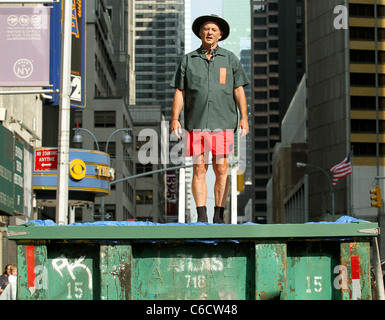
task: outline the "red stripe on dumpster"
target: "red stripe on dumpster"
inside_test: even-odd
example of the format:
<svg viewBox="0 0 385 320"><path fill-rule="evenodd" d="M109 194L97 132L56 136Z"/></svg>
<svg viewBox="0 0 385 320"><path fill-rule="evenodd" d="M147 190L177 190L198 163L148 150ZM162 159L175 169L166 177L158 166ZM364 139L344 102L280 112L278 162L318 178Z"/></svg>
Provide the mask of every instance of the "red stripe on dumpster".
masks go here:
<svg viewBox="0 0 385 320"><path fill-rule="evenodd" d="M27 245L26 248L27 271L28 287L35 287L35 254L34 245Z"/></svg>
<svg viewBox="0 0 385 320"><path fill-rule="evenodd" d="M359 257L357 256L352 256L351 259L351 265L352 279L360 279L359 264Z"/></svg>
<svg viewBox="0 0 385 320"><path fill-rule="evenodd" d="M357 256L352 256L351 258L351 262L352 282L352 300L357 300L361 299L361 288L360 275L359 268L360 270L359 261L359 257Z"/></svg>

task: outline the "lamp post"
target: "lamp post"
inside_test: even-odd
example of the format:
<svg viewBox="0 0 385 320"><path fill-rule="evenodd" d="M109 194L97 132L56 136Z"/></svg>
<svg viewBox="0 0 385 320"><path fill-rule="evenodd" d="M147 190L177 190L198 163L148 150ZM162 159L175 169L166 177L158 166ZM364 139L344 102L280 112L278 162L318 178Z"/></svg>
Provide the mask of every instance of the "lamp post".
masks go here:
<svg viewBox="0 0 385 320"><path fill-rule="evenodd" d="M335 209L334 198L334 194L332 188L332 182L330 176L325 170L318 166L313 164L309 164L298 162L296 163L297 167L314 167L321 171L322 172L327 176L329 182L330 190L331 201L332 209L332 218L334 221L335 217Z"/></svg>
<svg viewBox="0 0 385 320"><path fill-rule="evenodd" d="M127 145L132 143L132 138L130 134L128 132L132 130L131 128L121 128L116 130L111 134L107 140L105 147L105 152L108 153L108 146L111 139L116 133L123 131L125 131L125 133L121 140L122 144ZM83 138L79 132L84 131L91 135L94 140L96 144L97 150L100 151L99 146L99 144L95 136L90 130L83 128L81 128L77 127L72 129L76 132L73 138L73 142L77 144L81 144L83 142ZM101 197L100 202L100 209L101 221L104 221L105 215L105 204L104 197Z"/></svg>

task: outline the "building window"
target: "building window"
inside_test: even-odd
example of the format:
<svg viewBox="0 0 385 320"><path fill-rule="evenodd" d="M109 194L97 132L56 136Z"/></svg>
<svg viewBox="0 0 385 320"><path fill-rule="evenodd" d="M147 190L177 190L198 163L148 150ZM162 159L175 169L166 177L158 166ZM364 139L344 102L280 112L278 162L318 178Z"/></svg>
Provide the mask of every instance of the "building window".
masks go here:
<svg viewBox="0 0 385 320"><path fill-rule="evenodd" d="M140 163L136 163L136 174L146 173L149 172L153 171L153 167L151 163L144 165ZM146 177L150 177L153 175L149 175Z"/></svg>
<svg viewBox="0 0 385 320"><path fill-rule="evenodd" d="M254 25L257 26L266 25L267 21L268 20L264 17L255 17L254 20Z"/></svg>
<svg viewBox="0 0 385 320"><path fill-rule="evenodd" d="M110 154L111 157L115 157L116 155L116 145L115 141L110 141L108 145L108 148L107 153ZM100 151L106 152L106 142L98 142L99 147ZM94 147L96 150L96 143L94 143Z"/></svg>
<svg viewBox="0 0 385 320"><path fill-rule="evenodd" d="M139 141L139 137L137 135L136 138L136 142L135 147L138 152L142 146L146 144L150 141L150 137L149 136L145 137L147 139L144 141Z"/></svg>
<svg viewBox="0 0 385 320"><path fill-rule="evenodd" d="M116 112L114 111L95 111L94 116L94 126L97 127L106 128L115 127L116 125Z"/></svg>
<svg viewBox="0 0 385 320"><path fill-rule="evenodd" d="M365 4L349 4L349 15L353 17L374 17L374 5L372 4L367 5Z"/></svg>
<svg viewBox="0 0 385 320"><path fill-rule="evenodd" d="M254 31L254 38L265 38L267 35L267 30L263 29L257 29L255 30Z"/></svg>
<svg viewBox="0 0 385 320"><path fill-rule="evenodd" d="M151 190L137 190L136 193L136 204L139 205L144 205L153 204L153 191Z"/></svg>
<svg viewBox="0 0 385 320"><path fill-rule="evenodd" d="M104 208L105 212L104 220L107 221L115 221L116 219L116 205L112 204L105 204ZM94 216L94 220L97 221L101 220L101 214L100 216L101 210L100 205L94 205L94 212L95 210Z"/></svg>
<svg viewBox="0 0 385 320"><path fill-rule="evenodd" d="M376 120L351 119L351 132L354 133L371 133L375 134L376 132ZM379 133L383 134L385 131L385 121L380 120L379 123Z"/></svg>
<svg viewBox="0 0 385 320"><path fill-rule="evenodd" d="M375 63L375 51L369 50L350 50L350 58L351 62L358 63Z"/></svg>
<svg viewBox="0 0 385 320"><path fill-rule="evenodd" d="M352 96L351 99L351 108L355 110L367 110L365 109L371 110L375 110L376 106L376 98L373 96L365 97L367 96ZM381 97L379 97L379 108L381 109L385 109L385 98Z"/></svg>
<svg viewBox="0 0 385 320"><path fill-rule="evenodd" d="M352 145L354 151L354 155L357 156L364 156L375 157L376 155L376 144L374 143L357 143L355 141ZM379 147L379 151L380 155L384 155L385 153L385 145L380 143Z"/></svg>
<svg viewBox="0 0 385 320"><path fill-rule="evenodd" d="M78 125L76 126L82 127L82 111L74 111L74 122Z"/></svg>
<svg viewBox="0 0 385 320"><path fill-rule="evenodd" d="M350 34L350 40L367 40L374 41L374 28L370 27L351 27L349 28Z"/></svg>
<svg viewBox="0 0 385 320"><path fill-rule="evenodd" d="M253 9L254 13L262 13L266 12L266 5L253 5Z"/></svg>

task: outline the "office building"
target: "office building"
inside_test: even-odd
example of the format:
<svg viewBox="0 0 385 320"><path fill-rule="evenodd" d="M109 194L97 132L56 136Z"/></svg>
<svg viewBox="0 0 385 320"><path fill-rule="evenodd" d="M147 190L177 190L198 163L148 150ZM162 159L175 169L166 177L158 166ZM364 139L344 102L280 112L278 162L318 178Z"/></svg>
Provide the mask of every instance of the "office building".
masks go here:
<svg viewBox="0 0 385 320"><path fill-rule="evenodd" d="M259 1L253 0L251 4L252 32L252 105L251 112L252 128L251 133L253 142L252 146L253 180L254 189L253 196L253 202L254 220L259 221L266 221L267 203L266 185L272 174L272 156L275 144L280 141L280 124L304 72L304 50L303 46L304 28L303 24L304 18L303 1L281 1L275 0Z"/></svg>
<svg viewBox="0 0 385 320"><path fill-rule="evenodd" d="M73 128L79 126L92 132L94 138L86 132L80 132L84 141L81 147L87 149L97 149L96 142L97 140L100 151L107 151L111 157L111 166L115 172L115 179L119 179L133 174L133 156L134 148L133 144L127 146L120 143L124 132L114 132L122 128L133 129L133 122L127 103L135 101L133 88L134 83L134 61L132 56L134 51L132 38L133 32L133 1L113 1L99 0L94 2L87 2L87 48L86 52L87 76L87 94L86 107L82 110L73 110L72 123ZM104 198L105 217L101 216L100 198L95 200L95 205L76 209L75 221L110 220L126 220L133 216L135 211L135 184L134 181L112 185L110 195ZM72 144L73 148L80 146ZM108 151L106 149L108 140Z"/></svg>
<svg viewBox="0 0 385 320"><path fill-rule="evenodd" d="M136 105L161 105L166 120L170 120L172 103L174 95L174 91L169 85L180 59L184 53L184 0L135 0L135 10L136 46L135 50L136 86Z"/></svg>
<svg viewBox="0 0 385 320"><path fill-rule="evenodd" d="M351 0L339 6L333 2L328 3L308 0L307 4L308 50L308 69L309 163L315 164L326 170L339 163L351 152L352 174L338 181L333 188L335 200L335 215L351 215L368 220L378 220L378 208L371 208L369 190L378 183L383 190L383 180L375 180L376 176L384 176L384 163L383 124L385 120L383 110L384 106L384 49L383 42L385 38L384 17L385 1L369 1ZM317 219L330 218L331 210L328 183L319 172L311 170L309 174L309 202L310 218Z"/></svg>

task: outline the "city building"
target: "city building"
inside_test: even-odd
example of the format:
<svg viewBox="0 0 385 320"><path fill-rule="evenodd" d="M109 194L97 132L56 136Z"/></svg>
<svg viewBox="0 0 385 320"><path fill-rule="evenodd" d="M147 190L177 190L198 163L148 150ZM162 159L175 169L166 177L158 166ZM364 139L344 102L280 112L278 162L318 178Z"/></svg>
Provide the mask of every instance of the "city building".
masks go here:
<svg viewBox="0 0 385 320"><path fill-rule="evenodd" d="M281 124L282 140L275 145L273 156L273 173L267 186L267 223L303 223L308 222L309 213L308 202L308 176L303 174L303 169L297 167L297 162L307 163L307 143L308 139L307 116L307 98L306 75L304 75L292 100Z"/></svg>
<svg viewBox="0 0 385 320"><path fill-rule="evenodd" d="M172 215L176 217L176 212L172 213L171 210L166 210L168 203L167 192L169 192L166 182L166 172L152 173L151 172L166 168L166 164L161 161L162 158L163 146L167 146L167 141L162 141L161 135L166 129L162 127L165 123L161 106L150 105L150 106L141 105L139 106L130 106L129 109L132 119L134 128L133 133L133 145L134 151L132 155L133 170L132 175L137 177L135 179L127 181L127 188L130 188L128 181L133 181L135 188L135 195L134 199L135 211L130 213L128 219L140 221L163 222L176 222L176 220L172 221ZM169 220L165 217L170 214ZM140 176L147 173L149 175Z"/></svg>
<svg viewBox="0 0 385 320"><path fill-rule="evenodd" d="M304 96L302 84L298 89L289 112L285 117L281 128L286 128L288 120L296 114L295 101L303 101L306 97L307 118L307 138L301 142L308 142L298 169L294 159L289 162L290 166L286 168L296 179L290 182L289 193L284 188L282 179L280 198L284 200L279 210L273 207L272 220L276 222L335 220L344 214L371 221L382 221L379 208L372 206L370 190L377 185L383 190L384 162L382 131L384 101L383 82L383 49L382 42L384 35L385 2L377 1L350 1L345 5L315 1L306 1L307 29L306 45L307 61L306 93ZM329 169L347 159L350 154L351 174L331 183L334 175ZM274 179L269 184L270 201L276 195L273 191L280 179ZM286 131L282 133L282 148L287 147L283 142L290 133ZM274 166L275 172L279 172L279 165L277 160Z"/></svg>
<svg viewBox="0 0 385 320"><path fill-rule="evenodd" d="M166 120L170 120L174 90L169 85L178 64L185 51L184 42L184 0L134 0L135 4L135 41L136 39L135 54L136 86L136 105L161 105Z"/></svg>
<svg viewBox="0 0 385 320"><path fill-rule="evenodd" d="M355 0L339 6L335 4L309 0L307 4L308 90L309 163L317 165L326 170L339 163L351 152L352 175L339 180L333 188L335 200L335 215L351 215L368 220L378 220L378 208L371 208L370 195L369 191L378 183L383 190L383 180L376 180L375 176L384 176L383 124L385 119L383 111L384 105L384 72L383 68L384 58L384 41L385 1L365 1ZM321 177L322 173L312 169L309 174L309 207L311 219L330 218L331 208L327 182Z"/></svg>
<svg viewBox="0 0 385 320"><path fill-rule="evenodd" d="M288 0L279 1L275 0L260 1L253 0L251 3L252 43L251 47L252 53L252 101L251 116L252 128L251 133L252 137L253 183L254 187L253 198L253 205L254 219L260 221L266 221L267 205L267 195L266 190L268 182L273 172L273 151L276 143L280 141L280 124L305 70L304 57L304 1Z"/></svg>
<svg viewBox="0 0 385 320"><path fill-rule="evenodd" d="M96 139L100 150L109 153L111 157L111 166L114 170L116 180L133 174L133 164L132 155L134 151L133 144L127 146L120 142L124 132L115 132L124 127L133 130L133 123L127 104L135 101L134 78L134 44L131 37L134 33L133 16L134 5L132 1L111 1L99 0L95 2L87 2L87 48L86 52L87 76L87 97L86 107L81 110L73 110L73 129L77 126L89 130L93 135L81 132L84 140L82 148L89 149L96 149ZM135 209L134 195L135 189L135 181L129 181L126 185L122 183L111 185L111 194L104 198L104 207L106 216L101 217L100 198L95 200L95 204L84 208L76 209L75 220L85 221L102 219L107 220L125 220L134 215ZM105 149L108 140L108 150Z"/></svg>
<svg viewBox="0 0 385 320"><path fill-rule="evenodd" d="M119 129L124 128L133 129L133 123L128 108L128 103L135 102L134 77L134 43L131 38L134 32L133 27L133 1L113 1L99 0L86 3L86 18L85 83L86 89L84 108L71 108L71 129L80 128L90 131L88 133L83 131L79 132L83 140L81 145L75 144L72 140L76 130L72 130L71 147L80 147L84 149L106 151L111 155L111 165L114 170L116 180L133 173L132 154L134 146L127 146L120 143L124 132L115 132ZM134 182L130 181L130 189L122 184L111 185L111 194L102 200L97 198L95 204L80 207L75 210L75 222L104 219L111 220L123 220L132 215L135 209L134 198ZM57 147L58 139L57 133L58 113L58 108L52 101L48 100L43 107L43 146ZM54 218L54 209L44 208L41 213L41 218ZM101 216L101 207L104 207L106 214ZM105 149L108 141L108 150Z"/></svg>

